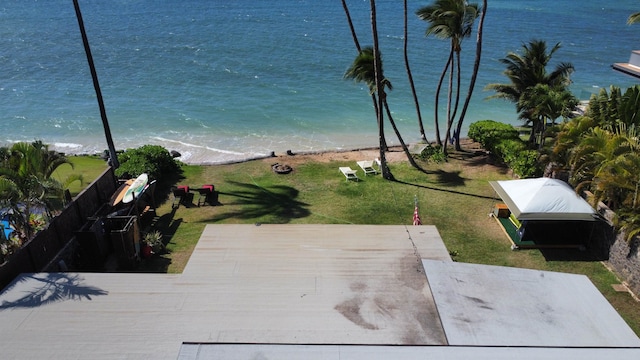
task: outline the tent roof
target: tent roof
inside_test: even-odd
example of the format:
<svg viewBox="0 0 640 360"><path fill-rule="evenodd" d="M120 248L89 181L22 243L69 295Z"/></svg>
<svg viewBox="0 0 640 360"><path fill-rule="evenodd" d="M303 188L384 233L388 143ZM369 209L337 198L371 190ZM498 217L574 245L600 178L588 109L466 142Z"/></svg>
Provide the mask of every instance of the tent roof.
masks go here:
<svg viewBox="0 0 640 360"><path fill-rule="evenodd" d="M532 179L524 179L489 182L494 189L506 204L517 219L522 220L575 220L594 221L598 218L595 210L566 183L560 180L548 178L536 178Z"/></svg>

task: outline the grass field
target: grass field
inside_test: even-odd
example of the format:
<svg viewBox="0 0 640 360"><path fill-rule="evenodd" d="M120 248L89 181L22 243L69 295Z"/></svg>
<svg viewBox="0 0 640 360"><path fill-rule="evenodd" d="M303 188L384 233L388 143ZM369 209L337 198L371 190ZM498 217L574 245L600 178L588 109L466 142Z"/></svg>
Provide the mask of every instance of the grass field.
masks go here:
<svg viewBox="0 0 640 360"><path fill-rule="evenodd" d="M511 178L505 168L491 164L483 153L453 153L449 162L441 164L419 162L425 171L414 169L406 162L393 162L390 167L397 181L386 181L379 175L365 177L360 171L361 182L347 181L338 170L339 166L355 166L354 162L338 161L295 161L293 173L281 176L269 170L274 159L257 160L238 164L207 166L185 166L182 183L196 188L204 184L214 184L219 193L218 206L181 206L175 211L171 206L171 196L168 189L157 191L157 197L160 201L154 228L164 233L168 253L144 261L140 271L179 273L184 268L206 224L244 223L311 224L412 224L414 199L417 199L423 224L436 225L446 246L456 261L583 274L587 275L636 332L640 335L640 313L637 302L628 294L614 291L612 285L620 281L598 261L549 261L540 250L511 250L509 240L495 220L488 215L496 202L500 202L487 181ZM77 172L88 168L85 179L102 171L105 165L101 160L89 164L87 158L73 158Z"/></svg>

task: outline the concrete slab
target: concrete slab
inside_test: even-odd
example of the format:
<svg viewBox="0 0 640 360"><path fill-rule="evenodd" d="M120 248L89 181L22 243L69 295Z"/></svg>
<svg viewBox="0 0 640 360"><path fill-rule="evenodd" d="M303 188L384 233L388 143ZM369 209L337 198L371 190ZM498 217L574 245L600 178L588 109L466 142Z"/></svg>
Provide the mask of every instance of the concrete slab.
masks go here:
<svg viewBox="0 0 640 360"><path fill-rule="evenodd" d="M579 275L513 268L429 260L422 260L449 344L454 345L572 347L640 347L640 340L586 276Z"/></svg>
<svg viewBox="0 0 640 360"><path fill-rule="evenodd" d="M0 344L4 358L83 358L104 359L123 358L176 359L183 342L217 342L319 344L447 344L420 261L424 257L451 261L435 227L314 225L208 225L205 230L183 274L68 273L64 274L24 274L0 295Z"/></svg>
<svg viewBox="0 0 640 360"><path fill-rule="evenodd" d="M178 360L245 360L268 359L309 360L340 360L344 359L355 360L427 360L515 360L563 360L570 359L591 360L614 359L628 359L637 358L640 354L640 349L620 348L543 348L527 347L423 346L369 346L347 345L286 345L276 344L272 345L264 344L183 344Z"/></svg>

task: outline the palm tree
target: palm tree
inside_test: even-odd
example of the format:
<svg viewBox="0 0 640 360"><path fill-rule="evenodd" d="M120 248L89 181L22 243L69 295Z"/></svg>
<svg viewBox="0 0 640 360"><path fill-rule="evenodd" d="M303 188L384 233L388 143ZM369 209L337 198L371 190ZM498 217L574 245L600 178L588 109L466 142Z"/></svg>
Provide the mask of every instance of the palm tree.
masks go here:
<svg viewBox="0 0 640 360"><path fill-rule="evenodd" d="M524 96L521 96L516 105L518 112L527 119L535 119L532 132L535 136L540 150L544 146L546 127L549 119L554 124L559 117L567 118L570 112L579 102L567 88L563 87L558 87L554 88L546 84L537 84L525 92Z"/></svg>
<svg viewBox="0 0 640 360"><path fill-rule="evenodd" d="M53 207L51 200L57 198L61 199L64 185L52 177L53 172L60 166L64 164L72 165L67 158L60 154L50 150L40 140L32 143L23 142L14 144L8 151L10 155L4 159L0 172L0 197L1 207L9 211L10 223L24 235L24 240L29 239L33 231L29 221L36 208L38 212L49 214ZM78 180L77 176L68 177L67 182Z"/></svg>
<svg viewBox="0 0 640 360"><path fill-rule="evenodd" d="M82 38L84 48L90 69L98 103L106 139L109 151L111 166L115 169L119 168L119 164L108 121L106 111L99 83L98 78L85 29L80 8L77 0L73 0L75 12Z"/></svg>
<svg viewBox="0 0 640 360"><path fill-rule="evenodd" d="M404 58L405 66L414 102L416 109L419 128L420 136L422 141L427 142L427 140L425 132L418 99L412 74L409 61L408 52L408 21L407 0L403 0L404 26L404 37L403 46Z"/></svg>
<svg viewBox="0 0 640 360"><path fill-rule="evenodd" d="M483 33L484 21L487 10L487 0L483 0L483 6L482 4L480 19L478 23L476 46L476 53L472 75L470 81L468 90L458 122L456 129L454 132L455 148L459 151L461 150L460 143L460 135L463 123L475 85L479 69L481 58Z"/></svg>
<svg viewBox="0 0 640 360"><path fill-rule="evenodd" d="M490 98L501 98L514 102L520 117L527 123L533 124L529 142L535 143L537 133L542 127L539 123L540 119L536 115L535 104L527 99L537 85L545 85L554 90L560 92L567 90L570 83L570 74L575 70L571 63L559 63L552 72L548 73L546 68L555 52L561 47L559 42L547 53L546 41L538 40L533 40L522 46L523 51L522 55L511 51L505 58L499 60L507 67L504 73L509 79L511 83L503 84L487 84L487 89L496 91L495 95L490 96Z"/></svg>
<svg viewBox="0 0 640 360"><path fill-rule="evenodd" d="M426 32L427 37L432 34L438 38L451 40L450 53L441 75L436 92L436 100L434 110L434 116L436 136L436 143L442 146L442 140L440 136L438 116L439 97L444 79L448 70L450 71L447 104L447 128L445 142L450 138L450 130L458 107L460 91L460 60L461 44L463 39L470 36L473 24L479 13L477 4L470 4L465 0L435 0L434 4L420 8L416 13L420 19L430 22ZM456 75L457 82L455 103L452 108L453 82L454 72Z"/></svg>
<svg viewBox="0 0 640 360"><path fill-rule="evenodd" d="M354 44L358 53L362 50L350 14L346 0L341 0L343 7L348 23ZM379 112L378 107L378 102L375 94L373 93L371 94L373 106L376 114ZM387 149L386 140L384 134L380 139L379 147Z"/></svg>
<svg viewBox="0 0 640 360"><path fill-rule="evenodd" d="M367 84L371 94L376 94L380 102L379 106L380 110L384 108L391 125L408 159L413 167L420 168L411 155L393 119L387 100L387 96L385 88L391 90L393 87L390 81L383 75L381 59L377 68L373 47L365 47L355 59L351 66L347 70L343 77ZM379 122L384 121L384 117L381 112L376 114ZM384 177L387 179L392 179L392 177ZM385 175L384 170L383 166L383 175Z"/></svg>

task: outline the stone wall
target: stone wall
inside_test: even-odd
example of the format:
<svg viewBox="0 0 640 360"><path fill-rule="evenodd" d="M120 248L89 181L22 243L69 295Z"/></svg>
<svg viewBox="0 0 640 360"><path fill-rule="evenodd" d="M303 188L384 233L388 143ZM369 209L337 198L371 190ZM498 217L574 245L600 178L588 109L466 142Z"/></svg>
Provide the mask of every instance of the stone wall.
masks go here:
<svg viewBox="0 0 640 360"><path fill-rule="evenodd" d="M633 238L628 244L626 240L624 234L618 234L615 241L610 250L609 259L606 263L608 267L612 269L624 283L636 296L640 295L640 261L638 253L638 248L640 245L640 239L637 237Z"/></svg>
<svg viewBox="0 0 640 360"><path fill-rule="evenodd" d="M638 251L640 244L640 237L635 237L629 243L625 239L626 235L623 233L614 233L612 228L611 236L607 236L607 240L598 245L604 248L608 248L608 260L605 261L605 265L615 273L619 278L635 296L640 296L640 261ZM605 204L599 202L597 210L610 224L615 215Z"/></svg>

